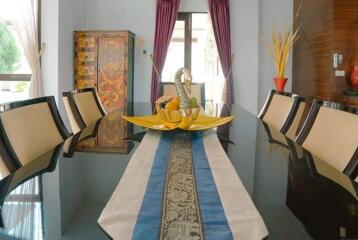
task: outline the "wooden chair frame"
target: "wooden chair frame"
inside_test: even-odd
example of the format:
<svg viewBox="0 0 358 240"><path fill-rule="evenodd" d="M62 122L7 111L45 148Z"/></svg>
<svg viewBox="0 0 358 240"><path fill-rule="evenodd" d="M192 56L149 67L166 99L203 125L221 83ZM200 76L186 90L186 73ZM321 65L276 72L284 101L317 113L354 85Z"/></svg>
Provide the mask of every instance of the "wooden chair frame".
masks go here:
<svg viewBox="0 0 358 240"><path fill-rule="evenodd" d="M279 131L284 134L286 134L289 130L291 126L294 121L299 109L301 103L307 101L307 98L290 93L278 91L277 90L271 89L271 91L266 101L264 106L261 111L258 117L262 120L266 114L271 104L274 95L276 94L293 98L293 105L290 111L286 120Z"/></svg>
<svg viewBox="0 0 358 240"><path fill-rule="evenodd" d="M347 112L358 115L358 108L350 107L340 103L332 102L324 100L314 99L309 113L307 117L301 130L295 140L295 142L301 145L304 143L310 132L313 126L318 114L321 107L326 107ZM358 174L358 147L357 147L351 159L343 171L343 173L354 179Z"/></svg>
<svg viewBox="0 0 358 240"><path fill-rule="evenodd" d="M53 96L49 97L43 97L37 98L21 101L9 103L1 104L0 107L0 113L31 105L42 103L47 103L56 126L63 140L65 140L71 136L67 129L59 113L55 100ZM16 167L17 168L23 167L22 166L21 162L18 158L16 153L11 144L7 134L1 118L0 119L0 127L1 139L8 156Z"/></svg>
<svg viewBox="0 0 358 240"><path fill-rule="evenodd" d="M81 130L87 127L83 118L79 110L75 101L74 96L76 94L88 92L92 92L93 95L97 106L103 117L104 115L105 117L106 113L101 104L98 97L96 88L86 88L82 89L78 89L66 92L63 92L63 97L67 97L71 110L77 123Z"/></svg>
<svg viewBox="0 0 358 240"><path fill-rule="evenodd" d="M203 108L205 108L205 101L206 103L205 94L205 83L193 83L191 84L195 86L199 85L200 87L201 96L200 103ZM160 87L159 91L161 97L162 96L164 92L164 87L165 85L169 85L173 86L176 84L172 82L160 82Z"/></svg>

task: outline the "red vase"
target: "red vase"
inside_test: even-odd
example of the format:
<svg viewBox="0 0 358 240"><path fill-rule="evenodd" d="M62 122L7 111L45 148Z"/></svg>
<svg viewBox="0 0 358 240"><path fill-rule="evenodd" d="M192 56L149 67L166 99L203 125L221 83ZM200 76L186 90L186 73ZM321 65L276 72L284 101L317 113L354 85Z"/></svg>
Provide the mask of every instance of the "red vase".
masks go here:
<svg viewBox="0 0 358 240"><path fill-rule="evenodd" d="M273 79L277 90L283 92L288 79L286 78L275 78Z"/></svg>
<svg viewBox="0 0 358 240"><path fill-rule="evenodd" d="M352 72L350 82L353 88L358 88L358 60L355 64L355 65Z"/></svg>

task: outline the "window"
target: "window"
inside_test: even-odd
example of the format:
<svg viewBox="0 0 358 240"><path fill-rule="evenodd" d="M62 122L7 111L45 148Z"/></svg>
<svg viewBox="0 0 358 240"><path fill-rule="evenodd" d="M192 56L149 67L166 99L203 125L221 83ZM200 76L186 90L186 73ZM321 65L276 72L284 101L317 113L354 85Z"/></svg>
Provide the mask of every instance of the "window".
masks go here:
<svg viewBox="0 0 358 240"><path fill-rule="evenodd" d="M43 209L41 181L41 177L35 177L20 185L13 190L11 192L5 199L4 203L2 207L2 217L4 220L4 227L5 231L16 237L20 239L33 239L42 240L44 235L43 230Z"/></svg>
<svg viewBox="0 0 358 240"><path fill-rule="evenodd" d="M24 54L24 51L16 34L11 19L17 14L13 14L16 10L13 4L14 0L0 0L0 72L0 103L25 99L28 98L28 90L31 77L31 70Z"/></svg>
<svg viewBox="0 0 358 240"><path fill-rule="evenodd" d="M171 41L169 47L162 75L162 82L173 82L176 70L184 66L190 68L192 73L193 82L201 83L205 83L206 94L206 104L214 102L214 103L221 102L224 79L220 63L214 36L208 13L179 13L174 29Z"/></svg>

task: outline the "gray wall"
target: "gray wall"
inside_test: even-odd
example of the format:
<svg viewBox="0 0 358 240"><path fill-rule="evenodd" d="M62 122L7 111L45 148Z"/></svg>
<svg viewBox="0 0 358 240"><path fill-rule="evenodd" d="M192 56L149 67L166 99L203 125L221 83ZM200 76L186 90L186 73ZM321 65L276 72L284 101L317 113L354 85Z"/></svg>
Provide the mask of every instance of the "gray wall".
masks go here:
<svg viewBox="0 0 358 240"><path fill-rule="evenodd" d="M59 65L58 58L58 42L59 28L58 30L59 22L59 0L48 0L42 2L41 7L42 5L41 14L42 12L41 21L42 19L41 28L41 38L42 42L46 44L42 57L41 66L42 64L42 75L45 95L53 95L56 99L58 96L58 65Z"/></svg>
<svg viewBox="0 0 358 240"><path fill-rule="evenodd" d="M74 78L73 61L74 56L73 45L73 31L79 28L83 25L84 13L82 9L83 0L47 0L42 2L41 35L42 42L46 44L41 63L42 65L42 74L44 86L44 94L46 95L55 96L61 114L68 128L70 127L65 112L62 99L62 92L73 89Z"/></svg>
<svg viewBox="0 0 358 240"><path fill-rule="evenodd" d="M79 29L83 24L84 12L83 14L82 7L84 0L60 0L59 9L59 22L58 45L58 80L59 78L58 87L58 91L59 99L58 103L60 106L60 111L62 116L66 116L64 109L62 98L62 92L72 90L74 85L74 72L73 68L74 64L73 62L74 58L74 36L73 31ZM67 118L65 118L65 119L67 123Z"/></svg>
<svg viewBox="0 0 358 240"><path fill-rule="evenodd" d="M260 33L259 37L261 44L259 44L259 73L258 96L259 96L258 103L258 110L263 106L267 96L269 89L274 88L273 76L275 76L275 72L272 58L265 47L265 43L270 39L271 32L274 22L278 30L281 29L287 28L292 25L293 15L293 0L260 0L259 11L259 19ZM286 91L291 91L292 87L292 55L290 55L289 61L287 67L287 72L288 82L286 86Z"/></svg>
<svg viewBox="0 0 358 240"><path fill-rule="evenodd" d="M83 30L100 29L104 30L127 29L137 34L135 54L135 81L134 85L135 93L134 97L136 101L148 102L150 98L150 88L151 66L150 55L153 45L155 22L155 0L71 0L48 0L43 2L42 31L42 41L46 43L46 47L42 63L43 69L43 77L45 84L45 94L61 96L62 91L71 89L73 85L73 30ZM274 75L272 61L261 43L268 33L274 21L279 25L283 23L290 23L292 19L292 0L231 0L232 51L234 55L233 72L235 84L236 100L249 111L255 114L261 107L269 88L273 87L271 79ZM180 11L207 12L207 0L181 0ZM61 100L59 101L61 113L64 113ZM291 78L291 70L288 70L288 77ZM147 50L147 54L143 54L143 50Z"/></svg>

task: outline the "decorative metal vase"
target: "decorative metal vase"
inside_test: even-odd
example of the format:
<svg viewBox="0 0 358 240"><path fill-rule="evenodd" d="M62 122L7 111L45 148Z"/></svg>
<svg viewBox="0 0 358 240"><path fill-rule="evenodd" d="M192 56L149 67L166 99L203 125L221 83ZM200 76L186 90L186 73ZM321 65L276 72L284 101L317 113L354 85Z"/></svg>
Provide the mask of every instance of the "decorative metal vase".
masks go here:
<svg viewBox="0 0 358 240"><path fill-rule="evenodd" d="M288 80L288 78L277 78L277 77L273 79L277 90L283 92L285 88L285 86Z"/></svg>
<svg viewBox="0 0 358 240"><path fill-rule="evenodd" d="M355 64L351 75L350 82L353 88L358 88L358 60Z"/></svg>

